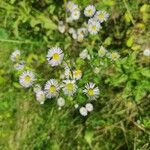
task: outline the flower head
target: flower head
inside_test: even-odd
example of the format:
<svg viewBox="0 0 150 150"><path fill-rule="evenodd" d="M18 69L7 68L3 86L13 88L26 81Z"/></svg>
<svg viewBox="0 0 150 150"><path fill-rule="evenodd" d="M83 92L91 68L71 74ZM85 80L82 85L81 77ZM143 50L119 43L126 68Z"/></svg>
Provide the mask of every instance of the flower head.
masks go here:
<svg viewBox="0 0 150 150"><path fill-rule="evenodd" d="M84 13L84 15L88 17L92 17L94 14L96 10L94 6L93 5L89 5L85 8Z"/></svg>
<svg viewBox="0 0 150 150"><path fill-rule="evenodd" d="M83 116L87 116L88 112L86 108L85 107L81 107L79 110L80 114Z"/></svg>
<svg viewBox="0 0 150 150"><path fill-rule="evenodd" d="M71 12L71 18L74 20L78 20L80 17L80 11L79 10L75 10Z"/></svg>
<svg viewBox="0 0 150 150"><path fill-rule="evenodd" d="M73 73L73 78L77 80L81 79L82 75L82 71L78 69L79 70L74 70Z"/></svg>
<svg viewBox="0 0 150 150"><path fill-rule="evenodd" d="M93 105L91 103L87 103L85 106L86 110L89 112L93 111Z"/></svg>
<svg viewBox="0 0 150 150"><path fill-rule="evenodd" d="M101 27L100 23L97 21L92 21L94 22L89 22L88 25L88 30L90 34L96 34L100 31Z"/></svg>
<svg viewBox="0 0 150 150"><path fill-rule="evenodd" d="M75 80L66 80L62 81L64 82L63 86L63 90L65 94L69 96L74 96L72 95L76 92L77 86L75 83Z"/></svg>
<svg viewBox="0 0 150 150"><path fill-rule="evenodd" d="M45 100L45 95L44 91L40 90L42 91L38 91L36 94L36 99L40 104L44 104Z"/></svg>
<svg viewBox="0 0 150 150"><path fill-rule="evenodd" d="M19 81L22 86L26 88L31 87L34 81L35 81L35 77L33 73L34 72L28 71L24 71L20 76Z"/></svg>
<svg viewBox="0 0 150 150"><path fill-rule="evenodd" d="M65 31L65 26L63 22L61 20L58 25L58 29L60 33L64 33Z"/></svg>
<svg viewBox="0 0 150 150"><path fill-rule="evenodd" d="M98 87L95 87L95 84L91 82L89 83L87 83L84 90L83 91L88 97L89 99L94 100L99 96L100 91L99 91Z"/></svg>
<svg viewBox="0 0 150 150"><path fill-rule="evenodd" d="M143 51L143 55L146 56L150 56L150 49L146 49Z"/></svg>
<svg viewBox="0 0 150 150"><path fill-rule="evenodd" d="M48 64L50 64L52 66L56 66L60 64L61 64L62 61L64 56L63 51L58 47L54 47L50 49L49 50L47 56Z"/></svg>
<svg viewBox="0 0 150 150"><path fill-rule="evenodd" d="M20 50L15 50L11 55L10 57L13 62L15 62L19 60L20 58L20 54L21 56Z"/></svg>
<svg viewBox="0 0 150 150"><path fill-rule="evenodd" d="M53 79L49 79L51 80L47 81L44 88L46 95L47 98L52 98L57 96L58 94L58 92L60 88L58 83L57 80Z"/></svg>
<svg viewBox="0 0 150 150"><path fill-rule="evenodd" d="M17 63L14 65L14 67L16 70L20 70L24 69L25 65L25 62L23 61L21 61Z"/></svg>
<svg viewBox="0 0 150 150"><path fill-rule="evenodd" d="M33 88L34 93L36 93L42 90L41 86L39 84L35 84Z"/></svg>
<svg viewBox="0 0 150 150"><path fill-rule="evenodd" d="M57 104L59 107L63 107L65 104L65 99L61 97L57 99Z"/></svg>
<svg viewBox="0 0 150 150"><path fill-rule="evenodd" d="M105 21L107 21L107 20L109 16L109 14L105 11L97 11L94 17L101 23Z"/></svg>
<svg viewBox="0 0 150 150"><path fill-rule="evenodd" d="M101 46L98 52L98 54L101 58L102 57L106 54L107 50L102 46Z"/></svg>
<svg viewBox="0 0 150 150"><path fill-rule="evenodd" d="M119 56L118 52L114 52L110 53L110 56L109 56L111 60L116 61L118 58L119 60L120 54Z"/></svg>

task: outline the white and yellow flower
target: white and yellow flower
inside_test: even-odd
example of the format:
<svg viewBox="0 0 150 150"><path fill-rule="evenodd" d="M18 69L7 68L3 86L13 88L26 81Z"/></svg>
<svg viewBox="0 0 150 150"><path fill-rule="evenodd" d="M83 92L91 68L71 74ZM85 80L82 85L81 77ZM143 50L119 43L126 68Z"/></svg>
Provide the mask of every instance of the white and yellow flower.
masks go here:
<svg viewBox="0 0 150 150"><path fill-rule="evenodd" d="M107 52L107 51L102 45L98 51L98 55L101 57L105 56Z"/></svg>
<svg viewBox="0 0 150 150"><path fill-rule="evenodd" d="M69 96L73 96L77 89L77 85L75 84L75 80L64 80L63 83L64 81L63 88L64 94L65 94Z"/></svg>
<svg viewBox="0 0 150 150"><path fill-rule="evenodd" d="M79 69L75 70L73 72L73 77L76 81L77 80L81 79L82 75L82 71Z"/></svg>
<svg viewBox="0 0 150 150"><path fill-rule="evenodd" d="M20 50L15 50L11 55L10 57L13 62L15 62L19 61L21 54Z"/></svg>
<svg viewBox="0 0 150 150"><path fill-rule="evenodd" d="M35 80L35 76L34 76L33 72L29 71L24 71L20 76L19 81L22 86L26 88L31 87L33 84Z"/></svg>
<svg viewBox="0 0 150 150"><path fill-rule="evenodd" d="M52 98L57 96L60 88L58 83L57 80L53 79L50 79L50 80L46 82L44 89L45 93L47 98Z"/></svg>
<svg viewBox="0 0 150 150"><path fill-rule="evenodd" d="M84 15L88 17L92 17L94 14L96 10L96 9L93 5L89 5L85 8L84 13Z"/></svg>
<svg viewBox="0 0 150 150"><path fill-rule="evenodd" d="M86 116L88 115L88 112L86 108L85 107L81 107L79 110L80 114L85 117Z"/></svg>
<svg viewBox="0 0 150 150"><path fill-rule="evenodd" d="M71 18L74 20L78 20L80 17L80 11L78 9L71 12Z"/></svg>
<svg viewBox="0 0 150 150"><path fill-rule="evenodd" d="M54 47L50 49L49 50L47 56L47 58L48 64L52 66L53 68L53 66L57 66L57 65L61 64L62 61L64 56L63 51L58 47Z"/></svg>
<svg viewBox="0 0 150 150"><path fill-rule="evenodd" d="M66 7L67 11L71 11L70 12L74 9L75 5L74 7L75 4L71 1L68 1L70 2L67 2Z"/></svg>
<svg viewBox="0 0 150 150"><path fill-rule="evenodd" d="M97 21L92 21L94 22L89 22L88 25L88 29L89 33L94 35L95 34L96 34L100 31L101 27L100 23Z"/></svg>
<svg viewBox="0 0 150 150"><path fill-rule="evenodd" d="M120 58L120 54L119 56L118 52L114 52L110 53L110 56L109 56L111 60L115 61L119 59Z"/></svg>
<svg viewBox="0 0 150 150"><path fill-rule="evenodd" d="M41 90L37 92L36 93L36 99L40 104L44 104L45 100L46 100L45 93L45 92Z"/></svg>
<svg viewBox="0 0 150 150"><path fill-rule="evenodd" d="M83 91L88 97L90 100L96 100L94 99L98 98L100 92L98 87L95 87L95 84L91 82L89 83L87 83L84 90Z"/></svg>
<svg viewBox="0 0 150 150"><path fill-rule="evenodd" d="M105 21L107 21L107 20L109 16L109 14L105 11L97 11L94 17L95 18L101 23Z"/></svg>

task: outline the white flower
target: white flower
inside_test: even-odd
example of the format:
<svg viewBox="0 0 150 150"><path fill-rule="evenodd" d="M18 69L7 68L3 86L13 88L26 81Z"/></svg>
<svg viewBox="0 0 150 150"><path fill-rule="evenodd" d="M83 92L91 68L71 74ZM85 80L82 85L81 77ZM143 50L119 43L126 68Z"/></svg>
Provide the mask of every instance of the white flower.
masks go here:
<svg viewBox="0 0 150 150"><path fill-rule="evenodd" d="M98 74L100 72L100 68L96 67L95 67L93 71L94 71L95 74Z"/></svg>
<svg viewBox="0 0 150 150"><path fill-rule="evenodd" d="M78 10L74 10L73 12L72 10L71 17L73 20L78 20L80 17L80 11Z"/></svg>
<svg viewBox="0 0 150 150"><path fill-rule="evenodd" d="M82 27L83 28L79 28L77 31L77 34L80 35L82 35L87 36L88 34L88 32L86 28Z"/></svg>
<svg viewBox="0 0 150 150"><path fill-rule="evenodd" d="M46 95L47 98L52 98L57 96L58 94L58 92L60 88L58 83L57 80L53 79L49 79L51 80L47 81L44 88Z"/></svg>
<svg viewBox="0 0 150 150"><path fill-rule="evenodd" d="M79 70L74 70L73 73L73 78L77 80L81 79L82 75L82 71L78 69Z"/></svg>
<svg viewBox="0 0 150 150"><path fill-rule="evenodd" d="M80 53L79 57L80 55L80 58L85 59L88 57L88 53L87 49L85 49Z"/></svg>
<svg viewBox="0 0 150 150"><path fill-rule="evenodd" d="M98 54L101 58L102 57L106 54L107 50L102 46L101 46L98 52Z"/></svg>
<svg viewBox="0 0 150 150"><path fill-rule="evenodd" d="M65 26L63 22L61 20L58 25L58 28L59 32L64 33L65 31Z"/></svg>
<svg viewBox="0 0 150 150"><path fill-rule="evenodd" d="M10 57L13 62L15 62L19 60L20 58L21 53L20 52L19 50L15 50L11 55Z"/></svg>
<svg viewBox="0 0 150 150"><path fill-rule="evenodd" d="M74 7L75 4L73 2L69 1L68 3L67 1L66 8L68 11L72 11Z"/></svg>
<svg viewBox="0 0 150 150"><path fill-rule="evenodd" d="M67 65L65 68L65 72L64 73L66 78L70 78L71 77L72 79L72 74L69 67Z"/></svg>
<svg viewBox="0 0 150 150"><path fill-rule="evenodd" d="M28 71L24 71L20 76L19 81L22 86L26 88L31 87L34 81L35 81L35 77L33 73L34 72Z"/></svg>
<svg viewBox="0 0 150 150"><path fill-rule="evenodd" d="M93 5L89 5L85 8L84 13L84 15L88 17L92 17L94 14L96 10L94 6Z"/></svg>
<svg viewBox="0 0 150 150"><path fill-rule="evenodd" d="M77 39L78 42L82 42L84 38L84 35L82 34L78 34Z"/></svg>
<svg viewBox="0 0 150 150"><path fill-rule="evenodd" d="M63 51L58 47L54 47L50 49L49 50L47 56L48 64L50 64L52 66L56 66L60 64L61 64L62 61L64 56Z"/></svg>
<svg viewBox="0 0 150 150"><path fill-rule="evenodd" d="M77 33L73 33L72 36L73 39L77 39Z"/></svg>
<svg viewBox="0 0 150 150"><path fill-rule="evenodd" d="M41 87L39 84L35 84L33 88L34 93L36 93L40 91L41 91L42 88Z"/></svg>
<svg viewBox="0 0 150 150"><path fill-rule="evenodd" d="M71 16L70 16L66 18L66 22L69 23L73 22L73 20Z"/></svg>
<svg viewBox="0 0 150 150"><path fill-rule="evenodd" d="M95 84L91 82L89 83L87 83L84 90L83 91L88 97L89 99L94 100L99 96L100 91L99 91L98 87L95 87Z"/></svg>
<svg viewBox="0 0 150 150"><path fill-rule="evenodd" d="M14 65L14 67L16 70L20 70L24 69L25 65L25 62L24 61L20 61L20 62Z"/></svg>
<svg viewBox="0 0 150 150"><path fill-rule="evenodd" d="M150 49L145 49L143 53L144 56L150 56Z"/></svg>
<svg viewBox="0 0 150 150"><path fill-rule="evenodd" d="M77 33L75 32L77 31L73 28L69 28L68 32L71 34Z"/></svg>
<svg viewBox="0 0 150 150"><path fill-rule="evenodd" d="M61 97L57 99L57 104L59 107L63 107L65 104L65 99Z"/></svg>
<svg viewBox="0 0 150 150"><path fill-rule="evenodd" d="M77 104L74 105L75 109L76 109L80 106Z"/></svg>
<svg viewBox="0 0 150 150"><path fill-rule="evenodd" d="M45 95L44 91L40 90L42 91L38 91L36 94L36 99L40 104L44 104L45 100Z"/></svg>
<svg viewBox="0 0 150 150"><path fill-rule="evenodd" d="M65 94L69 96L74 96L72 95L76 92L77 86L75 83L75 80L66 80L62 81L64 82L63 86L63 90Z"/></svg>
<svg viewBox="0 0 150 150"><path fill-rule="evenodd" d="M100 31L101 27L100 23L98 21L94 21L89 23L88 24L88 30L90 34L96 34Z"/></svg>
<svg viewBox="0 0 150 150"><path fill-rule="evenodd" d="M91 103L87 103L85 106L86 110L89 112L93 111L93 105Z"/></svg>
<svg viewBox="0 0 150 150"><path fill-rule="evenodd" d="M94 17L101 23L105 21L107 21L107 20L109 16L109 14L105 11L97 11Z"/></svg>
<svg viewBox="0 0 150 150"><path fill-rule="evenodd" d="M118 52L114 52L110 53L110 56L109 56L111 60L115 61L115 60L119 59L120 55L119 56Z"/></svg>
<svg viewBox="0 0 150 150"><path fill-rule="evenodd" d="M86 108L85 107L81 107L79 110L80 114L83 116L87 116L88 113Z"/></svg>

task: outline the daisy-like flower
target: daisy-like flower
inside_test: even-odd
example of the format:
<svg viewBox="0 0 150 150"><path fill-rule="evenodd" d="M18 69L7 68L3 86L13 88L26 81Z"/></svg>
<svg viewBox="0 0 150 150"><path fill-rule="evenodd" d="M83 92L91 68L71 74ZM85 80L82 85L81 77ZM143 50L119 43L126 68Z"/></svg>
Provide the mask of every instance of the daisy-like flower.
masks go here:
<svg viewBox="0 0 150 150"><path fill-rule="evenodd" d="M80 114L83 116L87 116L88 112L86 108L85 107L81 107L79 110Z"/></svg>
<svg viewBox="0 0 150 150"><path fill-rule="evenodd" d="M33 88L34 93L36 93L42 90L41 86L39 85L41 84L35 84Z"/></svg>
<svg viewBox="0 0 150 150"><path fill-rule="evenodd" d="M75 10L71 12L71 18L74 20L78 20L80 17L80 11L79 10Z"/></svg>
<svg viewBox="0 0 150 150"><path fill-rule="evenodd" d="M14 67L16 70L20 70L24 69L25 65L25 62L24 61L20 61L20 62L14 65Z"/></svg>
<svg viewBox="0 0 150 150"><path fill-rule="evenodd" d="M73 28L69 28L68 32L71 34L76 33L76 30Z"/></svg>
<svg viewBox="0 0 150 150"><path fill-rule="evenodd" d="M82 27L83 28L79 28L77 31L77 34L80 35L82 35L87 36L88 34L88 32L86 28Z"/></svg>
<svg viewBox="0 0 150 150"><path fill-rule="evenodd" d="M84 38L84 35L82 34L78 34L77 39L78 42L82 42Z"/></svg>
<svg viewBox="0 0 150 150"><path fill-rule="evenodd" d="M90 100L94 100L98 97L100 92L98 88L99 87L95 87L95 84L91 82L89 83L87 83L84 90L83 91L88 97Z"/></svg>
<svg viewBox="0 0 150 150"><path fill-rule="evenodd" d="M85 106L86 110L89 112L93 111L93 105L91 103L87 103Z"/></svg>
<svg viewBox="0 0 150 150"><path fill-rule="evenodd" d="M58 29L60 33L64 33L65 31L65 26L63 22L61 20L58 25Z"/></svg>
<svg viewBox="0 0 150 150"><path fill-rule="evenodd" d="M100 31L101 27L100 23L98 21L94 21L89 23L88 24L88 29L89 33L94 35L95 34L96 34Z"/></svg>
<svg viewBox="0 0 150 150"><path fill-rule="evenodd" d="M26 88L31 87L35 80L35 76L34 76L33 72L29 71L24 71L20 76L19 81L22 86Z"/></svg>
<svg viewBox="0 0 150 150"><path fill-rule="evenodd" d="M73 33L72 36L73 39L77 39L78 35L77 37L77 33Z"/></svg>
<svg viewBox="0 0 150 150"><path fill-rule="evenodd" d="M50 49L49 50L47 56L48 65L49 63L53 68L53 66L57 66L57 65L61 64L62 61L64 56L63 51L58 47L54 47Z"/></svg>
<svg viewBox="0 0 150 150"><path fill-rule="evenodd" d="M76 81L77 80L81 79L82 75L82 72L79 68L78 70L74 70L73 73L73 77Z"/></svg>
<svg viewBox="0 0 150 150"><path fill-rule="evenodd" d="M72 11L74 7L75 4L73 2L69 1L68 3L67 1L66 7L67 11Z"/></svg>
<svg viewBox="0 0 150 150"><path fill-rule="evenodd" d="M45 95L44 91L40 90L42 91L38 91L36 94L36 99L40 104L44 104L45 100Z"/></svg>
<svg viewBox="0 0 150 150"><path fill-rule="evenodd" d="M109 56L111 60L116 61L118 58L119 60L120 54L119 56L118 52L114 52L110 53L110 56Z"/></svg>
<svg viewBox="0 0 150 150"><path fill-rule="evenodd" d="M146 49L143 51L143 55L148 57L149 55L150 57L150 49Z"/></svg>
<svg viewBox="0 0 150 150"><path fill-rule="evenodd" d="M106 56L104 55L108 52L107 51L102 45L98 51L98 55L101 57Z"/></svg>
<svg viewBox="0 0 150 150"><path fill-rule="evenodd" d="M57 104L59 107L63 107L65 104L65 99L61 97L57 99Z"/></svg>
<svg viewBox="0 0 150 150"><path fill-rule="evenodd" d="M49 79L51 80L47 81L44 88L46 95L47 98L52 98L57 96L58 94L58 92L60 88L58 83L57 80L53 79Z"/></svg>
<svg viewBox="0 0 150 150"><path fill-rule="evenodd" d="M84 13L84 15L88 17L92 17L94 14L96 10L94 6L93 5L89 5L85 8Z"/></svg>
<svg viewBox="0 0 150 150"><path fill-rule="evenodd" d="M11 55L10 57L13 62L19 61L20 57L21 54L19 50L15 50Z"/></svg>
<svg viewBox="0 0 150 150"><path fill-rule="evenodd" d="M94 17L101 23L105 21L107 21L107 20L109 16L109 14L105 11L97 11Z"/></svg>
<svg viewBox="0 0 150 150"><path fill-rule="evenodd" d="M75 80L65 80L62 82L64 82L63 86L63 90L65 94L69 96L73 96L73 95L76 91L77 89L77 85L75 84Z"/></svg>

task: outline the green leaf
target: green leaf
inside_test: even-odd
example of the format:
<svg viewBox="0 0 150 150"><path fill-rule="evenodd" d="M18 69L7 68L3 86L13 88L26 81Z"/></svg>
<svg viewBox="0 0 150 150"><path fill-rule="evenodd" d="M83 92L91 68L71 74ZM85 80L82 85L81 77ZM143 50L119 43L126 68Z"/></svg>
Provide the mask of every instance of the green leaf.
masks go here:
<svg viewBox="0 0 150 150"><path fill-rule="evenodd" d="M144 68L142 69L141 70L141 74L146 77L150 78L150 69L148 68Z"/></svg>

